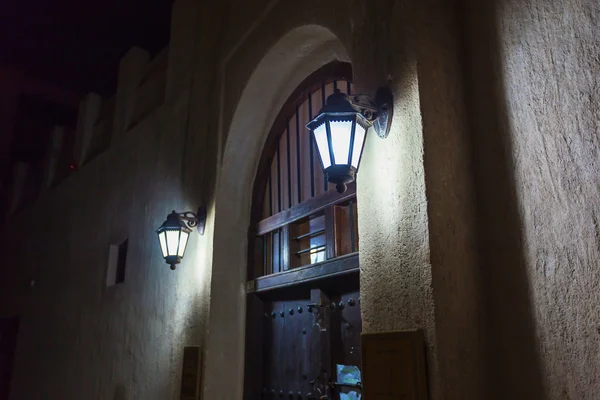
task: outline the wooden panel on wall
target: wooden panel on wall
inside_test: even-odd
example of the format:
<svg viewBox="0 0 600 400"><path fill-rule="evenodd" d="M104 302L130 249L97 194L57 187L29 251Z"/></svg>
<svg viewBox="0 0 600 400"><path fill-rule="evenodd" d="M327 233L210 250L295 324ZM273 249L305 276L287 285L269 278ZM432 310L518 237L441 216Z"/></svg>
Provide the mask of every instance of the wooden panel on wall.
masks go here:
<svg viewBox="0 0 600 400"><path fill-rule="evenodd" d="M199 400L201 374L201 367L202 363L201 348L197 346L186 346L184 349L183 359L182 374L180 397L181 400Z"/></svg>
<svg viewBox="0 0 600 400"><path fill-rule="evenodd" d="M426 360L423 330L409 330L405 331L378 333L368 333L362 335L362 361L363 397L370 400L427 400Z"/></svg>

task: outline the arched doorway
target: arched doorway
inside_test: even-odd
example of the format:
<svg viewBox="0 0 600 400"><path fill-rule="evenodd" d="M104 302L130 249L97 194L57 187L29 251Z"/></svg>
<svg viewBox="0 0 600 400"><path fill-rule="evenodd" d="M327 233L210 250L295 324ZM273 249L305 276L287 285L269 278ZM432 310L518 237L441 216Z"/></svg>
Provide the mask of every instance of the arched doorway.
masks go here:
<svg viewBox="0 0 600 400"><path fill-rule="evenodd" d="M325 180L314 139L305 126L318 112L327 97L337 90L346 93L352 92L350 63L333 62L321 68L304 80L283 105L271 129L262 153L254 186L249 242L246 331L245 399L267 399L284 397L290 399L340 398L341 393L354 399L360 394L360 335L362 328L360 309L357 212L355 186L351 184L347 192L340 194Z"/></svg>
<svg viewBox="0 0 600 400"><path fill-rule="evenodd" d="M243 395L247 269L248 263L248 230L250 222L253 186L262 151L270 129L284 103L305 78L324 65L336 60L349 62L349 58L343 45L331 31L321 26L310 25L293 29L268 50L253 72L246 84L230 123L223 121L221 128L227 135L219 176L215 205L213 248L213 267L211 287L211 299L204 379L204 399L241 399Z"/></svg>

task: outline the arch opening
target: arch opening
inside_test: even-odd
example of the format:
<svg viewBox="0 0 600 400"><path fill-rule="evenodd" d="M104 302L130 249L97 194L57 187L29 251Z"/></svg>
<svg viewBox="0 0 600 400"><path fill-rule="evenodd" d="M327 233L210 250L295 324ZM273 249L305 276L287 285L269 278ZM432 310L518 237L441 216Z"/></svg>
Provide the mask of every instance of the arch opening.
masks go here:
<svg viewBox="0 0 600 400"><path fill-rule="evenodd" d="M204 398L241 399L243 390L247 268L248 262L248 230L250 223L253 186L262 151L271 128L281 107L302 81L314 71L335 60L349 62L349 57L341 41L329 30L321 26L307 25L291 30L268 50L257 65L246 84L230 122L219 173L215 201L213 263L209 325L206 350Z"/></svg>

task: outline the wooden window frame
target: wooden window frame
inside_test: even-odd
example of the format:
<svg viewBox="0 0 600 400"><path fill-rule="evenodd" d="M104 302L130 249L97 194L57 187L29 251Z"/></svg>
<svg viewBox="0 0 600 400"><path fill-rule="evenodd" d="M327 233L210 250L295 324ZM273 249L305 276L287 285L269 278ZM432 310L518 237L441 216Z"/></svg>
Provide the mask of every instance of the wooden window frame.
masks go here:
<svg viewBox="0 0 600 400"><path fill-rule="evenodd" d="M262 266L256 261L260 258L258 253L264 250L256 248L259 243L256 237L280 228L284 234L282 247L286 249L286 239L289 243L288 227L291 223L321 210L325 210L326 216L327 238L330 239L334 234L332 220L333 206L341 202L355 198L355 185L350 185L347 192L341 195L333 191L328 191L273 215L265 219L261 219L264 207L265 195L271 170L271 160L278 148L278 138L285 133L289 116L294 114L299 106L307 99L308 95L322 87L323 82L341 80L352 81L352 69L350 63L335 61L324 66L305 79L294 91L280 110L270 130L261 155L253 187L251 215L251 222L248 233L248 255L247 278L251 292L256 278L261 278L259 286L271 287L271 284L261 284L269 277L262 277ZM322 266L337 259L330 259L334 253L332 240L327 240L327 261L318 264L322 267L316 269L328 274L328 269ZM343 265L357 264L351 268L358 268L358 254L353 259L355 263L347 262ZM287 276L291 279L295 275L290 272Z"/></svg>

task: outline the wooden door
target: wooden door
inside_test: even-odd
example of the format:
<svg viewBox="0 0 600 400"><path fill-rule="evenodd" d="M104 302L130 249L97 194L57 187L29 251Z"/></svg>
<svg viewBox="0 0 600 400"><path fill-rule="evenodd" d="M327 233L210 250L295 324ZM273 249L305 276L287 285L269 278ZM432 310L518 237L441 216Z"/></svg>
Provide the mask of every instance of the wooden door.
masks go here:
<svg viewBox="0 0 600 400"><path fill-rule="evenodd" d="M337 369L360 371L360 334L362 329L358 288L358 274L351 278L314 282L311 286L290 288L272 292L267 295L250 295L248 318L261 319L254 324L248 323L247 348L246 359L246 399L339 399L339 393L360 392L360 384L338 385Z"/></svg>

